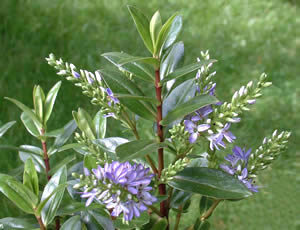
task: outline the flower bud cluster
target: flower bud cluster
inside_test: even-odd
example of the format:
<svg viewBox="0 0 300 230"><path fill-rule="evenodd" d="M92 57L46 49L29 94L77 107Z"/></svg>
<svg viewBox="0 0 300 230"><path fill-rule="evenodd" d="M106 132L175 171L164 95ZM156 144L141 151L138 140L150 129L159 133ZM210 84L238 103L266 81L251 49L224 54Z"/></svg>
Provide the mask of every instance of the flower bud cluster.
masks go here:
<svg viewBox="0 0 300 230"><path fill-rule="evenodd" d="M160 183L167 183L168 181L173 179L173 175L174 177L177 173L185 168L189 162L189 160L188 158L185 158L177 160L174 164L170 164L168 167L163 169L159 182Z"/></svg>
<svg viewBox="0 0 300 230"><path fill-rule="evenodd" d="M272 135L273 136L269 139L265 137L262 144L254 153L250 155L249 164L249 171L250 177L256 177L258 171L262 170L267 168L269 164L270 164L280 155L281 151L282 153L285 149L286 151L288 139L290 137L291 133L286 131L284 131L279 134L278 135L277 130L275 130Z"/></svg>
<svg viewBox="0 0 300 230"><path fill-rule="evenodd" d="M78 71L75 65L65 62L60 58L58 61L54 55L55 54L50 54L48 58L46 58L48 64L52 66L59 71L56 74L66 77L67 80L71 81L78 87L82 87L83 94L91 98L91 103L95 105L99 105L103 108L103 112L106 113L106 117L116 117L119 113L121 109L121 106L118 99L114 96L112 91L107 87L105 83L102 79L101 73L98 70L94 73L81 69Z"/></svg>
<svg viewBox="0 0 300 230"><path fill-rule="evenodd" d="M174 125L169 131L171 135L171 137L172 143L178 153L185 152L186 149L188 148L190 144L188 140L190 135L186 130L184 125L180 123L181 124Z"/></svg>
<svg viewBox="0 0 300 230"><path fill-rule="evenodd" d="M105 162L108 162L109 159L107 154L101 150L99 146L93 143L90 139L86 137L85 133L83 131L80 135L77 131L75 134L75 139L78 143L83 145L82 149L87 152L96 159L96 164L99 165L104 165Z"/></svg>
<svg viewBox="0 0 300 230"><path fill-rule="evenodd" d="M260 77L258 82L255 87L251 80L246 86L242 86L239 90L235 92L230 103L225 102L218 108L214 110L213 118L213 122L221 129L225 124L229 122L234 123L240 122L241 119L238 116L244 111L249 111L248 105L251 105L255 103L257 98L258 98L262 95L261 92L262 89L271 85L271 82L266 82L267 75L264 72Z"/></svg>
<svg viewBox="0 0 300 230"><path fill-rule="evenodd" d="M152 189L150 185L153 175L149 173L149 169L140 164L136 164L132 165L128 162L122 163L115 161L109 164L107 162L104 167L98 166L97 170L92 168L91 172L84 168L84 175L72 175L81 181L73 186L76 189L82 189L81 198L88 198L85 205L88 206L94 201L100 202L105 205L107 209L111 211L111 215L116 217L123 214L123 221L127 222L131 220L135 217L139 217L141 212L147 211L147 206L151 205L158 200L149 193Z"/></svg>
<svg viewBox="0 0 300 230"><path fill-rule="evenodd" d="M213 63L210 63L210 64L202 66L197 72L195 79L195 82L197 86L197 93L201 94L205 94L209 93L210 94L214 94L215 86L216 88L216 83L212 82L211 79L216 73L217 72L214 72L210 73L210 68L212 67ZM208 50L205 52L201 51L201 54L202 58L200 59L201 58L197 58L198 63L199 61L200 63L201 59L205 60L209 60L210 58L210 56Z"/></svg>

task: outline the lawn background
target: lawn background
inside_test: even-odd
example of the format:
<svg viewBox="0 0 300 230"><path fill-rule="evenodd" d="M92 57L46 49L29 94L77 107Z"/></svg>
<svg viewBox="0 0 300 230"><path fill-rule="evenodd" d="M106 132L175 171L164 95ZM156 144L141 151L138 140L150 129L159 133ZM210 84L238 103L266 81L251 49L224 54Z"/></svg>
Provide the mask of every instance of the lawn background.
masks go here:
<svg viewBox="0 0 300 230"><path fill-rule="evenodd" d="M0 0L0 124L16 119L17 124L0 140L0 144L8 143L13 145L30 144L40 144L27 134L19 118L21 111L2 97L6 96L12 97L32 106L32 89L35 83L47 90L60 79L46 62L44 58L51 52L81 68L95 70L108 64L105 60L100 58L100 54L109 51L123 51L137 56L148 55L125 6L131 4L141 8L149 16L159 9L164 20L177 10L183 15L184 28L180 38L185 42L185 63L193 63L201 50L210 50L211 57L219 61L213 66L217 72L215 79L217 83L217 94L220 99L229 100L233 92L248 81L257 79L261 72L266 72L273 83L272 87L264 91L264 95L248 113L244 113L242 122L233 126L232 130L238 138L237 144L255 149L264 137L276 129L293 131L288 149L273 166L273 169L263 172L260 177L261 192L244 202L225 203L219 206L212 219L214 229L262 229L267 230L300 229L299 203L300 201L299 148L296 143L300 141L299 120L300 106L299 102L300 90L300 40L299 31L300 25L299 2L290 0L230 0L199 1L193 0L144 1L98 0ZM72 119L71 111L81 107L96 113L97 109L88 104L89 100L81 95L80 89L74 87L68 82L64 81L49 126L57 129ZM1 151L0 172L5 173L10 171L20 164L16 152ZM19 215L13 205L1 195L0 200L1 205L0 216ZM197 203L193 202L196 207L183 217L183 225L190 222L195 213ZM112 128L108 130L111 136L118 135Z"/></svg>

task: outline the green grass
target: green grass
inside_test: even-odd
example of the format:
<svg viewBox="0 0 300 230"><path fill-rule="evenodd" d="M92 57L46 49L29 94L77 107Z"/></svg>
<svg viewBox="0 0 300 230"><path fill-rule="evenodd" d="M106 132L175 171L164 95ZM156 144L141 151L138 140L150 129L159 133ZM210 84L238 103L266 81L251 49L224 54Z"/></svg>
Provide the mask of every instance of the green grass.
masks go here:
<svg viewBox="0 0 300 230"><path fill-rule="evenodd" d="M28 136L19 119L20 110L7 101L3 100L4 95L15 98L32 106L32 89L35 84L40 84L46 91L60 79L44 59L51 52L81 68L95 70L107 64L99 55L108 51L122 51L135 55L148 55L128 13L126 4L131 4L143 9L149 16L159 8L164 20L177 10L183 15L184 28L181 38L185 43L186 63L193 62L201 50L209 49L211 57L219 61L215 66L218 97L227 101L239 86L257 78L261 72L267 72L274 86L264 91L264 95L250 112L244 114L242 123L233 126L233 131L238 137L237 144L249 147L256 148L265 136L271 134L272 129L291 130L292 134L288 151L283 154L271 170L262 173L259 182L263 187L260 193L245 201L221 204L213 217L213 229L279 229L295 229L298 215L297 204L299 204L299 163L300 153L296 142L300 140L299 122L300 106L299 102L300 88L299 72L300 40L296 33L300 25L300 17L296 12L300 4L294 1L275 0L271 1L261 0L244 1L238 0L230 0L201 1L193 0L146 1L70 0L61 1L57 0L1 0L0 5L0 72L0 124L17 119L17 125L2 138L0 144L7 143L16 145L27 144L39 144ZM80 106L88 110L96 111L81 94L80 90L64 80L50 125L54 129L60 127L72 118L71 112ZM16 152L1 151L0 172L8 172L19 164ZM0 217L16 214L14 206L2 198L4 205L0 213ZM193 215L186 215L182 224L190 222ZM110 129L108 134L113 135L114 131Z"/></svg>

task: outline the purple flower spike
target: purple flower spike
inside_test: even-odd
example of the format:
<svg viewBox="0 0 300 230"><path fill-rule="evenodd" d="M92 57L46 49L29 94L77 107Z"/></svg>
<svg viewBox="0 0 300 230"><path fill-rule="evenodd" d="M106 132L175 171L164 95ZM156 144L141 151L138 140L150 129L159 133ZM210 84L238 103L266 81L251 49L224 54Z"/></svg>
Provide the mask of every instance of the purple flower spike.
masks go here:
<svg viewBox="0 0 300 230"><path fill-rule="evenodd" d="M215 149L220 150L219 147L220 146L224 148L226 147L225 143L222 141L223 137L223 134L221 133L217 133L219 134L215 134L208 137L208 139L210 142L210 149L213 150Z"/></svg>
<svg viewBox="0 0 300 230"><path fill-rule="evenodd" d="M209 129L210 127L210 125L206 124L201 124L197 126L196 124L189 120L184 120L185 130L189 132L191 134L189 138L189 142L191 143L195 143L198 137L199 133L199 132L203 132Z"/></svg>
<svg viewBox="0 0 300 230"><path fill-rule="evenodd" d="M93 185L95 187L91 190L89 189L80 196L83 198L88 198L86 202L86 206L90 205L93 200L97 200L105 205L107 209L111 209L111 216L120 216L123 212L123 219L126 221L130 221L135 217L139 217L141 213L147 210L147 206L152 204L158 200L149 193L153 188L149 186L154 175L149 173L150 169L145 167L141 164L136 164L132 165L128 162L121 163L116 161L113 162L104 164L104 167L99 166L95 169L92 169L93 177Z"/></svg>
<svg viewBox="0 0 300 230"><path fill-rule="evenodd" d="M239 148L241 147L235 146L232 150L233 154L238 158L243 161L247 163L248 161L248 159L251 153L251 149L248 149L246 152L244 147L244 149Z"/></svg>

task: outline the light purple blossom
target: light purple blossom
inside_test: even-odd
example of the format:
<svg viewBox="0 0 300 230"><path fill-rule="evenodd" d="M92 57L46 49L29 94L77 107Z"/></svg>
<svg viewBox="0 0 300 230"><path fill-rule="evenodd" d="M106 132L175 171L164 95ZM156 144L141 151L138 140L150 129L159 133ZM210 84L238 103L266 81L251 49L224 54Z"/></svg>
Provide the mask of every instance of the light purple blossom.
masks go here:
<svg viewBox="0 0 300 230"><path fill-rule="evenodd" d="M219 147L220 146L224 148L226 147L225 143L223 141L223 134L221 133L216 133L218 134L214 134L206 138L210 141L210 149L213 150L215 149L220 150Z"/></svg>
<svg viewBox="0 0 300 230"><path fill-rule="evenodd" d="M126 221L130 221L135 217L139 217L141 212L147 210L147 206L152 204L158 200L149 193L153 187L149 186L154 175L149 173L150 169L145 167L141 164L136 164L132 165L128 162L122 163L115 161L109 164L107 162L104 167L98 166L98 168L92 170L93 177L97 179L93 181L93 189L91 190L84 191L81 196L83 198L88 198L86 202L86 206L91 204L94 199L104 204L106 208L111 210L111 216L120 216L123 212L123 219ZM86 171L85 169L85 174L89 175Z"/></svg>
<svg viewBox="0 0 300 230"><path fill-rule="evenodd" d="M189 142L191 143L195 143L197 139L200 132L203 132L209 129L210 127L210 125L208 124L203 124L197 125L193 122L189 120L184 120L185 130L189 132L190 133Z"/></svg>
<svg viewBox="0 0 300 230"><path fill-rule="evenodd" d="M209 114L213 112L213 110L211 106L209 105L210 106L206 106L199 109L194 113L197 114L191 117L191 121L196 122L202 120L208 116Z"/></svg>
<svg viewBox="0 0 300 230"><path fill-rule="evenodd" d="M230 126L230 123L226 123L224 127L221 131L221 135L230 143L232 143L236 138L229 130Z"/></svg>
<svg viewBox="0 0 300 230"><path fill-rule="evenodd" d="M109 88L107 88L106 91L107 94L109 99L111 100L108 102L109 107L110 106L112 105L112 102L116 104L120 103L119 99L115 97L114 96L114 95L111 89Z"/></svg>
<svg viewBox="0 0 300 230"><path fill-rule="evenodd" d="M222 169L229 174L232 175L236 176L249 190L253 192L258 192L258 187L254 185L252 179L248 178L248 172L247 165L248 161L251 151L251 149L248 150L242 149L236 145L232 150L233 154L228 154L224 159L230 163L230 165L225 164L221 164L220 167ZM242 172L241 168L243 168Z"/></svg>

